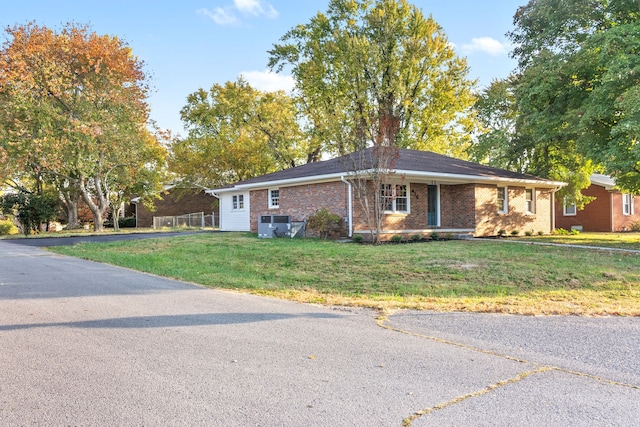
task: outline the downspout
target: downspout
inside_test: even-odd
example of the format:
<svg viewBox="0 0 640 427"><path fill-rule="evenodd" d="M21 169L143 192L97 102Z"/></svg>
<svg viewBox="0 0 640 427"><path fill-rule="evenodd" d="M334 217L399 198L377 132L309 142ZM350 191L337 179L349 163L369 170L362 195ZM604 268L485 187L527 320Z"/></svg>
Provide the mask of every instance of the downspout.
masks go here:
<svg viewBox="0 0 640 427"><path fill-rule="evenodd" d="M219 195L214 192L204 191L208 194L209 194L219 200L218 204L219 208L218 212L219 212L218 224L218 229L220 232L221 216L222 210L220 204L220 199ZM212 210L212 227L215 231L215 212L216 211Z"/></svg>
<svg viewBox="0 0 640 427"><path fill-rule="evenodd" d="M344 176L341 176L341 181L345 183L348 187L348 237L352 238L353 234L353 214L352 209L353 211L352 202L352 184L347 180L346 180Z"/></svg>
<svg viewBox="0 0 640 427"><path fill-rule="evenodd" d="M557 187L555 188L554 188L551 194L551 233L553 233L556 228L556 215L555 211L556 207L555 200L555 193L560 190L561 187Z"/></svg>

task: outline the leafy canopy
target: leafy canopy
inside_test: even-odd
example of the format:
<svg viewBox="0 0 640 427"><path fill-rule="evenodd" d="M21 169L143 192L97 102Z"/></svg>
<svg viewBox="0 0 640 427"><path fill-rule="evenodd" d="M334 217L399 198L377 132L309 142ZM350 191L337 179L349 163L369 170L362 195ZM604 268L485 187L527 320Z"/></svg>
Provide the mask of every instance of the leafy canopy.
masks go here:
<svg viewBox="0 0 640 427"><path fill-rule="evenodd" d="M430 17L425 17L419 9L403 0L330 0L326 14L320 12L306 24L296 26L285 34L270 52L269 66L277 72L289 67L296 81L296 94L307 121L315 150L344 154L372 145L396 145L400 147L435 151L457 156L464 156L464 149L469 141L470 131L475 125L471 109L474 99L472 92L474 82L467 79L468 69L465 60L456 56L441 27Z"/></svg>
<svg viewBox="0 0 640 427"><path fill-rule="evenodd" d="M187 104L181 111L181 116L188 133L187 137L172 144L171 170L195 184L206 186L214 186L249 178L296 165L305 158L305 146L297 119L297 113L293 101L283 92L261 92L253 88L240 77L236 82L228 82L223 85L216 84L208 91L201 89L187 96Z"/></svg>

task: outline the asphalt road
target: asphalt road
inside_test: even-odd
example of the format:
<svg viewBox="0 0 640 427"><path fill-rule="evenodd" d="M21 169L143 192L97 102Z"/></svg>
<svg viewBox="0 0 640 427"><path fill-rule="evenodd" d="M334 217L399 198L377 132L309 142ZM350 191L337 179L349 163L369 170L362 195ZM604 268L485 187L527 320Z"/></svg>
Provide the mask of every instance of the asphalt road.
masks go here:
<svg viewBox="0 0 640 427"><path fill-rule="evenodd" d="M73 236L51 237L35 237L25 238L7 239L2 241L9 243L26 246L37 247L44 247L73 245L84 242L94 242L94 243L144 239L155 238L170 237L178 235L183 235L208 232L206 231L181 231L177 232L156 232L142 233L110 234L82 235Z"/></svg>
<svg viewBox="0 0 640 427"><path fill-rule="evenodd" d="M413 426L521 425L536 426L631 426L640 424L640 318L527 317L457 313L448 314L402 311L378 322L377 313L366 310L314 306L209 289L97 263L52 254L37 248L0 241L0 426L42 425L195 426L401 426L405 420Z"/></svg>

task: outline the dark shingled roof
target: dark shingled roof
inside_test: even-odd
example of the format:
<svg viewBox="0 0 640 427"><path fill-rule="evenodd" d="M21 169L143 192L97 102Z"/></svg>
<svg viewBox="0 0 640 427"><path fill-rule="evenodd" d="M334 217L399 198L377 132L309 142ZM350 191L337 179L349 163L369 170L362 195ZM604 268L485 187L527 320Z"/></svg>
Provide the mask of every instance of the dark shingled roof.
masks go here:
<svg viewBox="0 0 640 427"><path fill-rule="evenodd" d="M535 180L550 183L551 181L534 176L491 167L446 156L432 152L403 149L399 149L397 158L393 164L392 170L423 172L439 174L449 174L473 177L487 177L504 178L518 180ZM276 181L313 177L320 178L325 175L345 174L354 169L354 164L363 164L358 169L363 170L370 169L373 147L361 152L324 161L315 162L245 180L221 188L226 188L243 185L266 183Z"/></svg>

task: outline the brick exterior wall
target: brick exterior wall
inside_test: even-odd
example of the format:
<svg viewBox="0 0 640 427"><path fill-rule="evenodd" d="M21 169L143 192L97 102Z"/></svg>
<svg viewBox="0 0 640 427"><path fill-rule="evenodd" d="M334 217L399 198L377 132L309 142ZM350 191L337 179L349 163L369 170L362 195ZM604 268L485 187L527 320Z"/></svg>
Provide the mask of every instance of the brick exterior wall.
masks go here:
<svg viewBox="0 0 640 427"><path fill-rule="evenodd" d="M156 211L151 211L141 203L137 203L137 212L136 227L153 227L153 216L178 216L192 213L203 212L210 215L213 211L217 221L219 213L219 207L218 200L214 197L205 193L203 190L196 193L170 191L161 194L162 198L154 201Z"/></svg>
<svg viewBox="0 0 640 427"><path fill-rule="evenodd" d="M464 184L460 185L440 185L441 216L441 227L445 229L450 228L467 229L475 227L475 213L476 209L475 202L475 184Z"/></svg>
<svg viewBox="0 0 640 427"><path fill-rule="evenodd" d="M584 195L594 197L596 199L586 205L583 210L578 210L574 216L564 216L564 203L562 199L557 200L555 208L556 210L556 227L569 230L573 227L582 227L582 231L599 232L626 231L630 229L634 222L640 221L640 214L639 210L640 206L639 198L635 196L634 205L634 215L624 215L622 208L622 193L615 191L608 191L602 186L592 184L586 189L582 191Z"/></svg>
<svg viewBox="0 0 640 427"><path fill-rule="evenodd" d="M505 230L508 234L517 229L522 235L526 231L551 233L551 210L552 190L536 189L535 213L526 213L526 196L524 187L508 187L509 211L505 214L498 214L496 186L476 184L440 185L440 227L429 227L427 218L428 184L407 182L410 207L410 213L406 214L398 213L385 215L382 229L390 233L381 238L387 238L396 233L427 233L433 230L459 230L476 229L474 236L490 236L497 235L499 230ZM268 189L250 191L251 231L257 232L259 215L290 215L293 221L303 221L320 209L325 208L343 218L348 217L348 186L341 181L325 183L285 187L279 187L280 205L277 209L268 209ZM367 232L370 228L361 205L354 192L353 207L353 233ZM344 237L349 232L346 222L339 234Z"/></svg>
<svg viewBox="0 0 640 427"><path fill-rule="evenodd" d="M508 187L508 213L499 213L497 203L497 185L476 185L476 236L490 236L497 235L501 229L509 235L515 230L522 234L529 231L535 234L539 232L546 234L552 232L552 189L535 189L535 204L534 213L527 212L525 187Z"/></svg>
<svg viewBox="0 0 640 427"><path fill-rule="evenodd" d="M252 233L258 231L258 216L263 215L290 215L292 221L304 221L320 209L325 208L344 219L348 216L348 188L345 183L338 181L333 182L285 187L279 187L279 207L270 209L268 205L268 189L250 191L250 205L251 215L250 220ZM348 233L346 224L342 221L342 229L337 234L345 237ZM313 231L307 230L307 235L313 235Z"/></svg>

